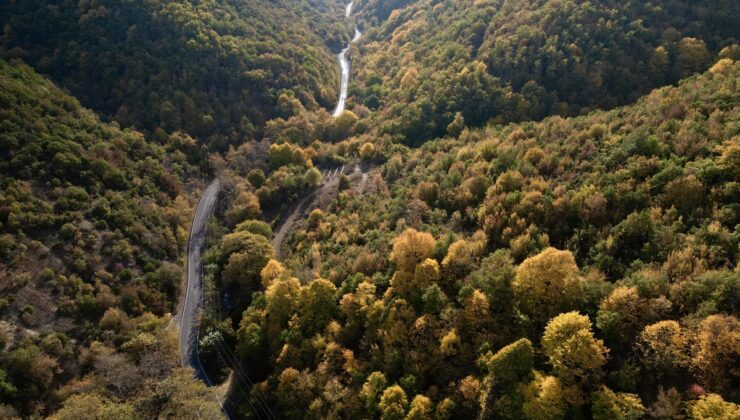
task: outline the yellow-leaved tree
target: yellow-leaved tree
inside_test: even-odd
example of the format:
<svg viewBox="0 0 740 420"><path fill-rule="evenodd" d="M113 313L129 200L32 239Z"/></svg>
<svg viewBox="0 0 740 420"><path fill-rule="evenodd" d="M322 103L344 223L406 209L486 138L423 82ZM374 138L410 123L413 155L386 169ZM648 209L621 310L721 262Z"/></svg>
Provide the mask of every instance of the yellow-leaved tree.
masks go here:
<svg viewBox="0 0 740 420"><path fill-rule="evenodd" d="M394 385L387 388L381 395L379 406L381 413L381 420L400 420L404 418L408 404L407 396L404 390L398 385Z"/></svg>
<svg viewBox="0 0 740 420"><path fill-rule="evenodd" d="M433 255L435 241L432 235L428 233L409 228L392 241L392 251L389 258L395 263L398 269L406 272L413 273L418 264Z"/></svg>
<svg viewBox="0 0 740 420"><path fill-rule="evenodd" d="M737 384L740 379L740 371L737 367L737 361L740 357L740 322L735 316L718 314L709 316L702 321L697 330L692 344L693 356L691 360L693 369L698 375L704 385L714 392L729 391L733 389L733 383Z"/></svg>
<svg viewBox="0 0 740 420"><path fill-rule="evenodd" d="M545 353L554 369L554 373L567 385L579 385L596 382L602 375L602 367L606 361L608 350L604 345L602 340L596 339L592 331L592 325L589 317L574 311L556 316L547 325L541 343Z"/></svg>
<svg viewBox="0 0 740 420"><path fill-rule="evenodd" d="M543 323L548 319L557 314L574 308L575 300L578 296L580 281L578 275L578 269L573 254L569 251L563 251L550 247L522 262L518 268L513 286L521 310L535 320Z"/></svg>

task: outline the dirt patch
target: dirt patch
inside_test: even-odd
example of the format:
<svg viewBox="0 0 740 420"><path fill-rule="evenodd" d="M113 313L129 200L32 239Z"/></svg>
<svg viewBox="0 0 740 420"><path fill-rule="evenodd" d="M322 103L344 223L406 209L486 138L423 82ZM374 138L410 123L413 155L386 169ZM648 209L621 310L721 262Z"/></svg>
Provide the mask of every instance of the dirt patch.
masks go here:
<svg viewBox="0 0 740 420"><path fill-rule="evenodd" d="M38 328L42 326L49 328L54 321L56 312L56 306L52 298L48 294L43 291L35 289L28 285L20 290L16 295L11 310L16 312L25 325L31 328Z"/></svg>
<svg viewBox="0 0 740 420"><path fill-rule="evenodd" d="M385 185L379 173L372 167L362 167L356 165L349 173L349 168L343 167L339 172L330 170L326 172L330 177L322 186L310 193L299 202L280 226L274 236L272 243L276 258L280 260L284 257L282 250L287 240L297 227L298 222L302 220L315 208L326 208L337 195L341 175L347 175L350 180L350 187L358 194L373 192L378 192L380 184L385 189Z"/></svg>
<svg viewBox="0 0 740 420"><path fill-rule="evenodd" d="M272 243L273 248L276 258L280 260L283 256L282 252L282 248L289 234L293 232L297 221L302 220L306 213L316 207L315 202L332 196L332 191L336 191L339 181L335 179L325 184L302 199L295 207L284 221L275 234Z"/></svg>

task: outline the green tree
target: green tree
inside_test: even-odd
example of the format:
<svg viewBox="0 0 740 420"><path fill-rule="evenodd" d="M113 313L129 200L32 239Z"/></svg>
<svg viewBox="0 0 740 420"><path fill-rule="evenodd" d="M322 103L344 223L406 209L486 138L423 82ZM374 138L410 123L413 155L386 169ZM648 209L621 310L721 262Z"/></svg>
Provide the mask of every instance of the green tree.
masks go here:
<svg viewBox="0 0 740 420"><path fill-rule="evenodd" d="M364 402L365 409L367 413L374 416L378 412L381 393L387 387L387 382L384 374L380 372L376 371L370 374L362 386L360 393L360 397Z"/></svg>
<svg viewBox="0 0 740 420"><path fill-rule="evenodd" d="M484 363L487 374L483 382L483 391L480 398L481 402L481 416L485 418L515 418L521 409L522 402L521 387L530 383L533 378L534 354L534 349L529 339L523 338L502 348L494 355L488 354L481 357L480 362Z"/></svg>
<svg viewBox="0 0 740 420"><path fill-rule="evenodd" d="M446 296L438 284L432 284L423 292L422 299L423 309L426 314L438 314L445 306L448 300Z"/></svg>
<svg viewBox="0 0 740 420"><path fill-rule="evenodd" d="M96 420L100 419L123 420L133 420L137 418L133 408L130 404L124 403L115 403L100 395L93 393L84 393L82 394L73 395L64 401L62 407L51 416L49 420Z"/></svg>
<svg viewBox="0 0 740 420"><path fill-rule="evenodd" d="M626 420L636 420L642 418L645 413L645 409L642 404L640 399L636 394L620 393L616 393L605 386L601 386L601 388L592 395L592 413L594 420L609 420L613 419Z"/></svg>
<svg viewBox="0 0 740 420"><path fill-rule="evenodd" d="M16 397L17 389L12 382L8 380L8 376L6 371L0 368L0 396L6 401L10 401Z"/></svg>
<svg viewBox="0 0 740 420"><path fill-rule="evenodd" d="M237 224L234 230L236 232L247 232L262 236L271 241L273 234L272 229L269 224L258 220L246 220L238 224Z"/></svg>
<svg viewBox="0 0 740 420"><path fill-rule="evenodd" d="M269 159L272 167L276 169L289 164L293 162L293 154L295 150L295 147L288 143L281 144L271 144L269 151Z"/></svg>
<svg viewBox="0 0 740 420"><path fill-rule="evenodd" d="M681 40L678 45L677 58L677 64L680 78L684 78L698 72L704 71L707 67L710 59L710 55L703 40L695 38L687 37Z"/></svg>
<svg viewBox="0 0 740 420"><path fill-rule="evenodd" d="M246 317L243 317L236 335L237 340L236 349L237 353L242 357L248 360L254 360L256 359L255 355L259 355L259 350L261 350L265 342L264 332L261 326L250 319ZM203 350L201 345L201 347L201 353Z"/></svg>
<svg viewBox="0 0 740 420"><path fill-rule="evenodd" d="M471 286L484 292L487 296L494 312L505 313L513 310L514 300L513 284L516 274L516 270L514 266L513 261L507 250L497 250L481 260L480 268L468 276L467 283Z"/></svg>
<svg viewBox="0 0 740 420"><path fill-rule="evenodd" d="M263 236L243 231L224 236L222 243L222 252L224 252L222 259L226 261L221 276L223 283L227 285L239 285L247 288L245 290L254 290L259 283L260 275L261 271L273 256L273 250L269 241Z"/></svg>
<svg viewBox="0 0 740 420"><path fill-rule="evenodd" d="M247 175L247 179L252 186L256 189L260 188L265 184L266 178L264 173L262 169L256 168L258 169L252 169Z"/></svg>
<svg viewBox="0 0 740 420"><path fill-rule="evenodd" d="M310 187L316 187L322 184L323 178L320 171L317 168L313 167L306 171L303 177L303 180L306 185Z"/></svg>
<svg viewBox="0 0 740 420"><path fill-rule="evenodd" d="M534 350L531 342L527 339L523 338L502 348L494 355L490 358L486 360L486 366L496 389L506 389L512 387L516 384L527 380L531 377L534 364Z"/></svg>
<svg viewBox="0 0 740 420"><path fill-rule="evenodd" d="M323 279L315 279L305 286L301 288L299 308L299 316L301 328L304 332L304 336L309 337L318 332L322 331L335 315L337 310L335 298L336 287L330 281Z"/></svg>

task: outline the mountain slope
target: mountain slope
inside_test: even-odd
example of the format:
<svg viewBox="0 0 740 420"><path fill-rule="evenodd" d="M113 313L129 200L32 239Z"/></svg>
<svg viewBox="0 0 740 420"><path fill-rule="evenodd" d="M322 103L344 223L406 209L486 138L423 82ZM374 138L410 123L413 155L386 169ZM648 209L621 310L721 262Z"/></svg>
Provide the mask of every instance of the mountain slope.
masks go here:
<svg viewBox="0 0 740 420"><path fill-rule="evenodd" d="M163 410L164 401L152 401L153 389L171 378L179 364L175 339L166 328L178 298L183 272L179 260L186 241L191 211L185 180L200 173L199 148L191 138L178 134L170 136L164 145L151 142L140 133L101 123L97 116L25 65L0 62L0 291L0 393L3 403L12 405L21 415L49 413L71 394L70 411L78 404L113 405L117 409L132 410L134 406L150 417ZM189 380L173 391L173 398L192 386L193 398L213 410L210 394ZM11 408L0 404L4 418Z"/></svg>
<svg viewBox="0 0 740 420"><path fill-rule="evenodd" d="M417 149L386 149L392 157L363 184L340 191L332 203L312 212L296 233L284 264L270 262L261 273L266 292L255 294L239 325L236 347L250 375L263 375L267 359L271 368L251 397L269 402L272 410L285 418L312 416L353 418L418 415L422 418L542 418L548 414L570 418L611 418L628 412L637 418L647 413L699 411L709 404L729 415L738 406L718 401L738 401L736 371L721 369L738 355L734 330L738 324L738 222L738 140L740 133L740 64L722 59L706 73L656 91L629 106L576 118L553 117L537 122L463 130L459 137L434 140ZM711 400L696 399L702 393L715 394ZM356 154L344 145L340 154Z"/></svg>
<svg viewBox="0 0 740 420"><path fill-rule="evenodd" d="M201 2L197 1L157 1L139 0L124 2L107 0L50 2L45 0L3 2L0 6L0 23L5 29L2 44L4 57L20 57L70 91L87 106L122 125L149 130L162 129L169 133L181 129L217 147L252 139L259 134L264 122L282 114L277 105L282 94L299 99L307 108L331 107L336 96L338 76L332 50L340 50L349 36L342 20L342 7L334 1L271 2L262 0Z"/></svg>
<svg viewBox="0 0 740 420"><path fill-rule="evenodd" d="M737 1L621 1L601 0L588 2L532 0L359 2L360 16L368 30L357 55L360 69L354 92L358 101L380 109L387 133L402 135L410 145L446 134L447 126L459 111L469 125L480 126L489 121L508 122L542 118L548 115L578 115L596 108L610 108L632 102L653 89L705 70L716 55L725 47L724 55L737 56L740 33L730 17L740 13Z"/></svg>
<svg viewBox="0 0 740 420"><path fill-rule="evenodd" d="M0 106L0 418L221 418L221 404L238 417L430 419L477 418L528 419L553 418L736 418L740 405L740 306L740 72L736 2L721 0L614 1L522 0L358 0L358 13L346 18L341 0L61 0L8 0L0 9ZM183 280L183 255L196 194L215 171L222 191L205 230L201 264L188 264L202 276L204 310L197 316L199 358L212 383L227 381L229 394L218 395L181 366L172 319ZM365 35L348 49L353 71L348 109L335 119L329 112L336 98L336 56L357 24Z"/></svg>

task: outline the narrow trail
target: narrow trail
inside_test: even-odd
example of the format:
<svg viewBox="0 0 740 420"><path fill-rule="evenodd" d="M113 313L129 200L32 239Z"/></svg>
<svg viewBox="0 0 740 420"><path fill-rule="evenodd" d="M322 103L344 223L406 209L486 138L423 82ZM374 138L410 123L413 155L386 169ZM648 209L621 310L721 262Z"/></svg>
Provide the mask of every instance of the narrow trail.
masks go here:
<svg viewBox="0 0 740 420"><path fill-rule="evenodd" d="M220 187L219 179L214 179L203 192L194 216L189 237L187 255L187 281L183 306L177 318L179 329L179 347L182 365L191 367L196 371L196 376L210 386L211 384L198 355L199 330L197 324L199 315L203 302L203 278L202 253L205 242L206 227L215 206ZM294 230L296 223L304 216L306 211L320 199L329 195L338 187L340 176L345 174L345 166L327 170L324 175L324 183L318 188L302 199L282 224L274 236L272 244L277 259L282 259L282 248L289 234ZM333 115L338 116L345 110L350 76L350 61L347 55L351 47L362 35L358 28L355 28L355 35L346 48L338 54L341 74L339 99ZM362 191L367 180L367 174L356 165L352 178L361 178L359 190ZM351 18L353 2L346 5L345 18ZM274 417L268 406L259 406L269 418ZM241 376L239 368L232 366L235 372ZM259 414L255 408L255 413Z"/></svg>
<svg viewBox="0 0 740 420"><path fill-rule="evenodd" d="M344 174L344 166L341 168L331 169L325 172L327 177L322 185L317 189L305 196L295 207L288 217L283 221L273 238L272 243L275 256L279 261L283 259L282 247L288 236L294 229L296 222L302 219L306 211L314 202L317 198L323 195L330 194L333 188L337 187L339 182L339 176Z"/></svg>
<svg viewBox="0 0 740 420"><path fill-rule="evenodd" d="M358 189L358 194L363 194L368 180L368 173L366 172L362 172L361 176L361 180Z"/></svg>
<svg viewBox="0 0 740 420"><path fill-rule="evenodd" d="M288 217L284 221L274 236L272 241L272 245L276 259L281 260L283 259L282 246L286 239L288 233L292 231L296 221L301 216L302 216L309 203L322 189L327 187L326 183L321 189L314 191L302 199Z"/></svg>
<svg viewBox="0 0 740 420"><path fill-rule="evenodd" d="M316 198L329 194L334 187L338 184L339 175L344 174L344 165L343 167L328 170L325 175L325 181L323 185L303 198L295 207L288 217L284 220L275 234L272 243L274 253L277 259L281 260L283 257L282 248L287 238L289 233L293 231L296 223L305 213L308 208L313 204ZM338 59L340 66L341 77L340 82L340 93L336 108L333 113L334 118L338 116L345 110L346 102L348 95L348 89L350 77L350 61L347 55L353 43L359 40L362 34L357 26L355 26L355 33L353 38L347 46L338 55ZM353 2L349 2L346 6L345 13L345 18L349 19L352 14ZM367 174L362 172L361 190L363 189L367 179ZM355 172L359 171L359 167L355 167Z"/></svg>
<svg viewBox="0 0 740 420"><path fill-rule="evenodd" d="M282 250L284 244L296 227L297 222L302 221L309 209L319 207L320 200L335 193L335 189L338 188L339 180L341 175L349 175L351 183L355 184L357 193L362 195L368 180L368 172L374 168L371 166L364 169L356 164L350 174L346 171L344 166L326 171L326 179L323 185L306 196L296 205L289 215L282 223L275 234L273 238L272 244L275 256L278 260L282 260L284 256Z"/></svg>

